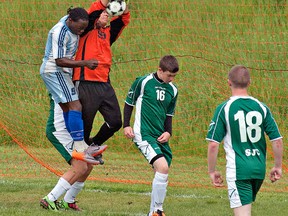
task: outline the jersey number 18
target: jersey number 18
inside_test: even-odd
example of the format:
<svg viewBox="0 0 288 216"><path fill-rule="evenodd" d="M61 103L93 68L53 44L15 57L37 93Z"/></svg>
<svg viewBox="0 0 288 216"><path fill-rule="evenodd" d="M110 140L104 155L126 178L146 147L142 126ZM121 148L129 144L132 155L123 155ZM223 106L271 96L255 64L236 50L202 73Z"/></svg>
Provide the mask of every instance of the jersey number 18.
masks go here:
<svg viewBox="0 0 288 216"><path fill-rule="evenodd" d="M251 142L254 143L259 141L261 137L261 129L260 125L262 124L263 118L262 120L262 116L259 112L255 111L251 111L246 114L246 117L243 110L239 110L234 116L234 120L236 121L238 120L239 125L239 129L241 142L247 142L247 136Z"/></svg>

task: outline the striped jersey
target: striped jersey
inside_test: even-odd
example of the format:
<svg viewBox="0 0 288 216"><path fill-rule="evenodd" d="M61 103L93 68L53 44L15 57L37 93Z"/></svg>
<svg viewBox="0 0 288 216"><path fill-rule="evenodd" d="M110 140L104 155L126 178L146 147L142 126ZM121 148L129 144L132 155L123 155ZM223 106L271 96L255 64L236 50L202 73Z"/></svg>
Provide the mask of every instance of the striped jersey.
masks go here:
<svg viewBox="0 0 288 216"><path fill-rule="evenodd" d="M250 96L232 96L230 99L221 104L217 107L212 120L210 124L206 140L220 143L223 139L224 143L224 147L226 154L226 178L230 180L261 179L265 179L266 163L266 146L265 133L271 141L282 138L276 123L269 108L265 104Z"/></svg>
<svg viewBox="0 0 288 216"><path fill-rule="evenodd" d="M79 36L72 33L66 24L66 21L69 15L65 15L49 32L46 44L45 53L42 64L40 70L40 74L48 72L69 72L72 76L73 68L65 68L57 66L55 60L60 58L64 58L73 59L77 49L78 45Z"/></svg>
<svg viewBox="0 0 288 216"><path fill-rule="evenodd" d="M173 116L175 109L178 93L177 87L171 82L169 83L160 82L153 74L150 74L145 76L139 77L135 80L130 89L126 98L126 103L132 106L136 106L134 126L133 128L135 136L134 142L140 142L144 140L155 142L160 135L165 132L164 125L167 116Z"/></svg>

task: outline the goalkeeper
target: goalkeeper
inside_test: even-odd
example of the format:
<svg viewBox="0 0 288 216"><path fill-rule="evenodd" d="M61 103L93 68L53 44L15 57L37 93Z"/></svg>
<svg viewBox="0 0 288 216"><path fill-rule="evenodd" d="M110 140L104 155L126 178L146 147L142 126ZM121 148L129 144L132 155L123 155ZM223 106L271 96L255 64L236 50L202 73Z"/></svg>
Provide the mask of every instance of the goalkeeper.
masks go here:
<svg viewBox="0 0 288 216"><path fill-rule="evenodd" d="M84 140L89 144L93 143L99 146L109 139L116 132L122 127L122 119L119 104L113 87L110 81L109 75L111 70L112 58L111 45L119 38L124 28L130 23L130 13L127 6L122 15L110 18L106 10L108 0L98 0L92 4L88 11L89 17L89 23L84 33L80 36L79 47L76 56L76 60L96 59L98 61L98 65L94 70L86 67L74 68L73 80L78 89L79 97L81 103L83 107L82 111L84 126ZM98 111L103 115L104 122L96 135L90 138L90 134L93 126L94 119Z"/></svg>

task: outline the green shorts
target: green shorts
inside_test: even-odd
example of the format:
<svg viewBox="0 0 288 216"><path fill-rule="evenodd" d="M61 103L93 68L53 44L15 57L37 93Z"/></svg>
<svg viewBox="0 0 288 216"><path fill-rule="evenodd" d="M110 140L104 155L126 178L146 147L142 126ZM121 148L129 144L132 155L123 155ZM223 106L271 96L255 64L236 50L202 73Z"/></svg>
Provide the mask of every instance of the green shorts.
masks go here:
<svg viewBox="0 0 288 216"><path fill-rule="evenodd" d="M245 205L249 204L255 201L256 197L257 194L263 182L263 179L249 179L247 180L246 180L227 181L228 189L228 194L230 202L230 207L232 208L236 208Z"/></svg>
<svg viewBox="0 0 288 216"><path fill-rule="evenodd" d="M73 147L74 143L72 138L69 132L67 131L63 115L63 112L60 106L57 104L50 98L50 107L49 116L46 127L46 135L48 139L58 151L66 161L69 165L72 158Z"/></svg>
<svg viewBox="0 0 288 216"><path fill-rule="evenodd" d="M162 156L164 156L168 164L168 166L170 166L172 161L172 152L168 142L166 143L151 142L150 140L150 143L147 141L143 141L139 142L134 142L137 147L150 164L153 164L156 159Z"/></svg>

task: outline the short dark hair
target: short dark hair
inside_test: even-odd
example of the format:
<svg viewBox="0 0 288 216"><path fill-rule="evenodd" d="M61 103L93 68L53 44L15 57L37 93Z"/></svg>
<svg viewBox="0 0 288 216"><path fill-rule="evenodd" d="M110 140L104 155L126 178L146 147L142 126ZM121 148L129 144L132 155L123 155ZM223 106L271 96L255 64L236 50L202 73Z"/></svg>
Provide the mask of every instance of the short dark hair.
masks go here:
<svg viewBox="0 0 288 216"><path fill-rule="evenodd" d="M177 60L174 56L170 55L166 55L162 57L160 61L159 66L162 70L163 71L168 71L174 73L178 72L179 70L179 65Z"/></svg>
<svg viewBox="0 0 288 216"><path fill-rule="evenodd" d="M89 16L87 11L83 8L79 7L74 8L70 7L69 9L68 7L67 13L71 19L75 22L76 22L81 19L82 20L89 20Z"/></svg>
<svg viewBox="0 0 288 216"><path fill-rule="evenodd" d="M228 78L232 83L233 86L237 88L245 88L249 85L250 81L250 74L248 68L242 65L236 65L232 67L228 74Z"/></svg>

